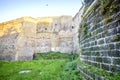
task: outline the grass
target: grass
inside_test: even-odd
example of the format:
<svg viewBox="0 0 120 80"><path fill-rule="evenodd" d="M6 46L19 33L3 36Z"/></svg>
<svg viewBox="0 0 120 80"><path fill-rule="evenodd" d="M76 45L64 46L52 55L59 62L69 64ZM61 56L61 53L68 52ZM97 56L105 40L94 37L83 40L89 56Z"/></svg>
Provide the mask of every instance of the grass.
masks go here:
<svg viewBox="0 0 120 80"><path fill-rule="evenodd" d="M75 56L69 54L65 54L65 58L64 55L64 54L57 53L55 54L54 52L50 52L47 54L48 53L44 54L38 54L34 55L36 56L34 60L30 61L20 61L12 62L4 61L0 61L0 80L81 80L79 73L80 72L76 69L77 63L76 65L76 60L73 58L71 58L76 56L74 55ZM31 72L27 73L20 74L19 72L23 70L31 70Z"/></svg>

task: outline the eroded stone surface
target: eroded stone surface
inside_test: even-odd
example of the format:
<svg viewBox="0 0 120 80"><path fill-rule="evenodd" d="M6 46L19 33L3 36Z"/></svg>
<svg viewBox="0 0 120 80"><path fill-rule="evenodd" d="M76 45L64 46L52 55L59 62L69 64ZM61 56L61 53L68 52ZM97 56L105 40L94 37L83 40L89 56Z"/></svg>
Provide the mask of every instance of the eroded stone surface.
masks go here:
<svg viewBox="0 0 120 80"><path fill-rule="evenodd" d="M56 51L68 53L72 53L75 52L74 49L74 40L75 40L73 36L74 36L75 27L73 27L73 23L72 18L71 16L61 16L59 17L49 17L37 18L25 17L14 20L7 22L1 23L0 26L0 59L10 60L32 60L33 56L33 53L45 52L52 51Z"/></svg>

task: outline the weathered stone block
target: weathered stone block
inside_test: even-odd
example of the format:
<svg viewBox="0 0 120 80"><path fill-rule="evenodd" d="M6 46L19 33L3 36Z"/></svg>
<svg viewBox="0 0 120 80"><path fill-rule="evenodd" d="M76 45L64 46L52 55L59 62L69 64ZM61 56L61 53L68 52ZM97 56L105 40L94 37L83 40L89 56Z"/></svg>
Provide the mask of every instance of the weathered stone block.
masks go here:
<svg viewBox="0 0 120 80"><path fill-rule="evenodd" d="M117 34L117 29L115 28L108 30L107 36L109 36Z"/></svg>
<svg viewBox="0 0 120 80"><path fill-rule="evenodd" d="M117 66L116 71L116 72L120 72L120 66Z"/></svg>
<svg viewBox="0 0 120 80"><path fill-rule="evenodd" d="M108 27L109 29L114 28L118 26L118 22L117 21L113 22L113 23L108 25Z"/></svg>
<svg viewBox="0 0 120 80"><path fill-rule="evenodd" d="M113 51L109 51L108 56L113 57L120 57L120 51L118 50L111 50Z"/></svg>
<svg viewBox="0 0 120 80"><path fill-rule="evenodd" d="M100 34L99 34L95 37L98 39L99 39L103 36Z"/></svg>
<svg viewBox="0 0 120 80"><path fill-rule="evenodd" d="M117 33L120 33L120 27L117 28Z"/></svg>
<svg viewBox="0 0 120 80"><path fill-rule="evenodd" d="M115 45L115 49L120 49L120 43L116 43Z"/></svg>
<svg viewBox="0 0 120 80"><path fill-rule="evenodd" d="M96 52L92 55L96 56L100 56L100 55L99 51Z"/></svg>
<svg viewBox="0 0 120 80"><path fill-rule="evenodd" d="M109 71L110 70L110 66L105 64L101 64L102 69L105 70Z"/></svg>
<svg viewBox="0 0 120 80"><path fill-rule="evenodd" d="M112 72L116 72L117 66L115 65L110 65L110 71Z"/></svg>
<svg viewBox="0 0 120 80"><path fill-rule="evenodd" d="M112 36L113 37L109 37L105 38L105 42L108 43L114 42L114 37Z"/></svg>
<svg viewBox="0 0 120 80"><path fill-rule="evenodd" d="M106 51L101 51L100 54L101 58L103 56L108 56L108 53L110 52Z"/></svg>
<svg viewBox="0 0 120 80"><path fill-rule="evenodd" d="M105 43L104 39L100 39L102 40L98 40L98 44L104 44Z"/></svg>
<svg viewBox="0 0 120 80"><path fill-rule="evenodd" d="M107 46L109 51L110 50L115 49L115 45L113 44L108 44Z"/></svg>
<svg viewBox="0 0 120 80"><path fill-rule="evenodd" d="M119 58L117 59L113 59L113 64L118 65L120 65L120 59Z"/></svg>
<svg viewBox="0 0 120 80"><path fill-rule="evenodd" d="M100 57L96 57L96 62L102 62L102 58Z"/></svg>
<svg viewBox="0 0 120 80"><path fill-rule="evenodd" d="M107 63L111 64L111 58L107 58L106 57L102 58L102 60L103 63Z"/></svg>

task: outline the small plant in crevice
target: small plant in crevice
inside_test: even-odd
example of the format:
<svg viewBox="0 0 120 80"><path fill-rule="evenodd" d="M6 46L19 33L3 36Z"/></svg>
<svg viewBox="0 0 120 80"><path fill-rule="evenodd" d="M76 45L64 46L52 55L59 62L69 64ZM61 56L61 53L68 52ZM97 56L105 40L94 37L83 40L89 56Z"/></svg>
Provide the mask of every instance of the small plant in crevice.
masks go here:
<svg viewBox="0 0 120 80"><path fill-rule="evenodd" d="M117 17L116 20L118 20L120 23L120 17Z"/></svg>
<svg viewBox="0 0 120 80"><path fill-rule="evenodd" d="M99 56L100 55L99 52L95 52L95 56Z"/></svg>
<svg viewBox="0 0 120 80"><path fill-rule="evenodd" d="M110 0L99 0L100 6L101 7L100 12L101 15L105 15L109 9L109 7L112 1Z"/></svg>
<svg viewBox="0 0 120 80"><path fill-rule="evenodd" d="M119 9L119 0L99 0L100 6L101 6L100 11L99 11L101 15L107 15L108 16L114 13L114 12L118 12L119 11L118 7Z"/></svg>
<svg viewBox="0 0 120 80"><path fill-rule="evenodd" d="M85 13L89 7L90 6L90 2L86 4L84 8L84 12L82 13Z"/></svg>
<svg viewBox="0 0 120 80"><path fill-rule="evenodd" d="M88 24L83 20L80 24L81 33L82 31L84 36L85 35L87 34L88 27L87 29Z"/></svg>
<svg viewBox="0 0 120 80"><path fill-rule="evenodd" d="M103 15L106 13L106 9L104 8L103 7L100 11L100 14Z"/></svg>
<svg viewBox="0 0 120 80"><path fill-rule="evenodd" d="M91 13L96 14L96 10L99 6L99 3L98 3L92 6L94 7L90 8L90 9L85 15L84 13L88 10L88 6L89 7L91 3L87 3L89 4L85 5L84 12L82 16L83 19L87 18L88 14Z"/></svg>
<svg viewBox="0 0 120 80"><path fill-rule="evenodd" d="M111 69L112 73L115 72L117 67L114 65L110 67L112 68Z"/></svg>
<svg viewBox="0 0 120 80"><path fill-rule="evenodd" d="M91 37L91 32L89 32L87 33L88 37Z"/></svg>
<svg viewBox="0 0 120 80"><path fill-rule="evenodd" d="M80 45L80 52L82 52L83 47Z"/></svg>
<svg viewBox="0 0 120 80"><path fill-rule="evenodd" d="M116 35L112 38L114 38L114 41L120 41L120 39L119 35Z"/></svg>
<svg viewBox="0 0 120 80"><path fill-rule="evenodd" d="M114 0L109 7L109 12L111 13L115 13L119 11L119 5L120 1L118 0Z"/></svg>
<svg viewBox="0 0 120 80"><path fill-rule="evenodd" d="M119 5L111 4L111 6L109 8L109 12L112 13L114 11L118 12L116 10L118 6Z"/></svg>
<svg viewBox="0 0 120 80"><path fill-rule="evenodd" d="M94 30L98 28L97 24L94 23L94 27L93 25Z"/></svg>
<svg viewBox="0 0 120 80"><path fill-rule="evenodd" d="M104 33L105 34L109 31L106 29L103 31Z"/></svg>
<svg viewBox="0 0 120 80"><path fill-rule="evenodd" d="M105 22L106 24L114 20L113 19L110 15L109 17L105 19Z"/></svg>

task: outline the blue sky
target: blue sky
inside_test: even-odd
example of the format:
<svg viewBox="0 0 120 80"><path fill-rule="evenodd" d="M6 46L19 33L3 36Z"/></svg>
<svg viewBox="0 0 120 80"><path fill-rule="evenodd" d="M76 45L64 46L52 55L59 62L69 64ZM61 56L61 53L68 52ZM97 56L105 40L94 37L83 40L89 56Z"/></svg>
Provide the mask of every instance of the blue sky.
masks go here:
<svg viewBox="0 0 120 80"><path fill-rule="evenodd" d="M0 0L0 22L2 22L14 19L25 16L37 17L48 16L53 16L68 15L74 16L77 13L81 6L81 1L83 0Z"/></svg>

